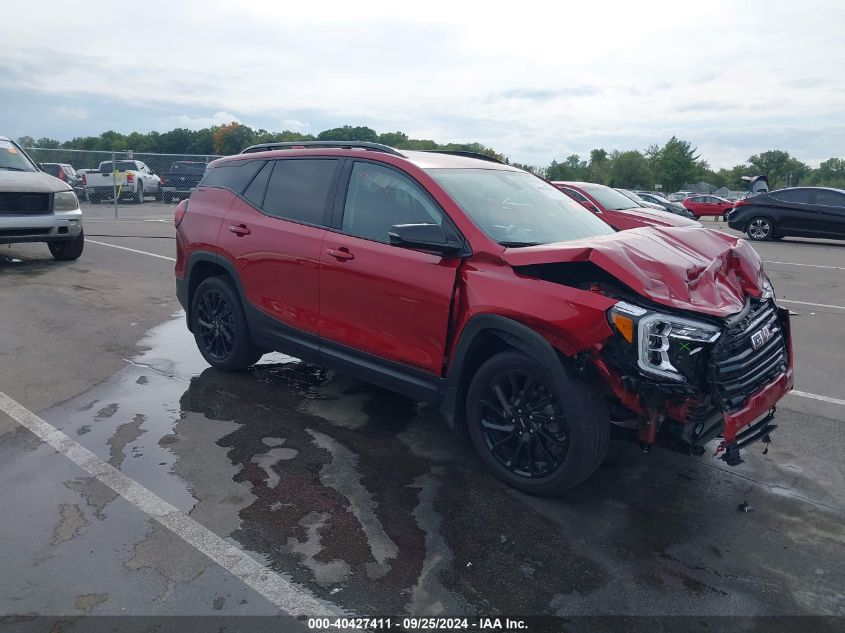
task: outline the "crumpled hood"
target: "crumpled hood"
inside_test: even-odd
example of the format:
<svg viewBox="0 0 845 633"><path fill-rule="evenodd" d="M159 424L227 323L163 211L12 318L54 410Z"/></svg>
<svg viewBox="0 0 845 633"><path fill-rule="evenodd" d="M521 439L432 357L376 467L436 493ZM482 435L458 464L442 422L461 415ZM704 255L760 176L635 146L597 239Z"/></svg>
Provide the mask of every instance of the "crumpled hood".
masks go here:
<svg viewBox="0 0 845 633"><path fill-rule="evenodd" d="M61 180L43 172L24 172L5 170L0 170L0 192L50 193L54 193L62 191L72 190L71 186Z"/></svg>
<svg viewBox="0 0 845 633"><path fill-rule="evenodd" d="M743 309L747 295L761 297L765 277L760 257L746 241L718 231L694 227L644 227L589 239L530 247L505 249L502 258L512 266L570 262L591 262L646 298L671 307L722 317L737 313Z"/></svg>

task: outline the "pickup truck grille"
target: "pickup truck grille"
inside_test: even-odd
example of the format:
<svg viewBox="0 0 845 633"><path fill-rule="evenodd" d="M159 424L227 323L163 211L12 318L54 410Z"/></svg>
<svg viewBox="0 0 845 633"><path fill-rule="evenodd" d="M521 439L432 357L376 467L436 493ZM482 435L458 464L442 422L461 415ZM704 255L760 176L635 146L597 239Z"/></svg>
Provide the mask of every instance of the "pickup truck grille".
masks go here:
<svg viewBox="0 0 845 633"><path fill-rule="evenodd" d="M51 195L46 193L7 192L0 192L0 215L43 215L51 213Z"/></svg>
<svg viewBox="0 0 845 633"><path fill-rule="evenodd" d="M750 395L786 369L788 361L785 336L778 310L772 301L752 300L751 310L740 322L727 330L714 347L711 362L713 377L719 398L727 411L739 409Z"/></svg>

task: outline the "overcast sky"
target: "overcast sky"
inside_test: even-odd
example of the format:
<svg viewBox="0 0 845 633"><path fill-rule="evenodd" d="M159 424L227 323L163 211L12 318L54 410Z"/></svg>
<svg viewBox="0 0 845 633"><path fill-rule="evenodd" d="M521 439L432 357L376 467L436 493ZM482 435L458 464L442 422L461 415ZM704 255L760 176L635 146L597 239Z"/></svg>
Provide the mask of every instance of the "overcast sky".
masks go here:
<svg viewBox="0 0 845 633"><path fill-rule="evenodd" d="M329 2L136 0L130 3L43 1L4 3L0 53L0 135L67 138L114 129L123 132L204 127L233 120L274 131L285 129L313 132L345 124L370 126L379 132L401 130L411 136L445 142L479 141L506 154L513 160L541 165L577 153L586 156L592 148L641 149L675 135L691 141L714 167L731 166L762 150L781 148L812 164L845 152L845 1L723 1L515 2Z"/></svg>

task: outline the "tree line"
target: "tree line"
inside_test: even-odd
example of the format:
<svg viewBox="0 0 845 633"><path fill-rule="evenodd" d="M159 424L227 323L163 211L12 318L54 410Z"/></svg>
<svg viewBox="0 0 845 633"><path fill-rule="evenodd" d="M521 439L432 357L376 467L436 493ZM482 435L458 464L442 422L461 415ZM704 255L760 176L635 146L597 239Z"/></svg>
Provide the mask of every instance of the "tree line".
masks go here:
<svg viewBox="0 0 845 633"><path fill-rule="evenodd" d="M811 185L845 188L845 159L832 157L814 168L781 150L771 150L752 155L745 162L729 168L712 169L707 161L701 158L691 143L673 136L662 146L654 144L642 150L617 150L593 149L588 158L573 154L560 162L553 160L550 165L540 166L513 163L496 150L479 143L438 143L432 140L409 138L403 131L379 133L369 127L348 125L323 131L315 135L290 131L272 132L234 122L199 130L177 129L162 133L157 132L122 134L111 130L97 136L77 137L64 142L48 138L20 137L18 142L25 147L111 151L131 150L141 153L216 155L236 154L249 145L269 142L321 140L362 141L381 143L400 149L468 151L484 154L529 170L551 180L580 180L600 183L615 187L653 189L659 184L665 192L672 192L690 183L705 182L717 188L724 187L733 190L745 190L742 176L767 175L772 189L788 186Z"/></svg>

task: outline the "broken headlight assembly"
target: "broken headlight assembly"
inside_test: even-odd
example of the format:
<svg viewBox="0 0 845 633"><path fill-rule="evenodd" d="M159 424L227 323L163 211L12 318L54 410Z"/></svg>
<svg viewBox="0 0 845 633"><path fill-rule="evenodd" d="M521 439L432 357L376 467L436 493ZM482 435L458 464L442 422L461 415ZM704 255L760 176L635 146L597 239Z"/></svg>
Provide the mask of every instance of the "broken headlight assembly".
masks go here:
<svg viewBox="0 0 845 633"><path fill-rule="evenodd" d="M709 323L654 311L622 301L614 305L608 312L608 317L615 330L636 350L636 362L639 369L646 374L676 381L684 381L691 378L691 367L694 363L693 358L704 349L716 341L722 333L718 326Z"/></svg>

